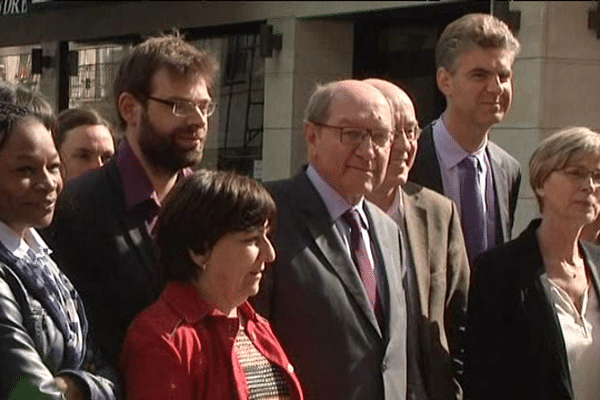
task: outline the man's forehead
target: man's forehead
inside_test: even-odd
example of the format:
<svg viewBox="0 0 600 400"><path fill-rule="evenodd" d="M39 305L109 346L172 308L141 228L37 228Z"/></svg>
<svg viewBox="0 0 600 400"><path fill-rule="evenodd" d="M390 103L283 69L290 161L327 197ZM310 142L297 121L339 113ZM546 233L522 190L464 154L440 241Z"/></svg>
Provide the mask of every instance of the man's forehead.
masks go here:
<svg viewBox="0 0 600 400"><path fill-rule="evenodd" d="M153 75L151 81L151 92L181 90L189 90L190 92L207 91L208 89L206 80L204 76L198 73L192 74L184 74L176 73L166 68L159 68Z"/></svg>
<svg viewBox="0 0 600 400"><path fill-rule="evenodd" d="M478 46L474 46L458 55L455 62L455 70L465 66L465 63L468 63L468 69L475 69L479 67L483 68L486 66L510 71L514 62L515 54L508 49L500 48L486 48Z"/></svg>
<svg viewBox="0 0 600 400"><path fill-rule="evenodd" d="M329 112L330 110L331 115L352 109L361 112L375 111L389 114L390 110L390 105L382 94L378 93L367 93L363 92L359 93L344 92L340 92L334 94L330 103Z"/></svg>

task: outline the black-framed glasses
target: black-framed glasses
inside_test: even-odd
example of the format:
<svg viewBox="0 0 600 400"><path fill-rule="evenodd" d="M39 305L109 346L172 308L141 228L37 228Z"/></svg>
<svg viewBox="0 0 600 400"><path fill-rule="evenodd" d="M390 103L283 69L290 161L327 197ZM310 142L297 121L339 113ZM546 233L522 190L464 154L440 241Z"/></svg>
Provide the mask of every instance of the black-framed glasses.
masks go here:
<svg viewBox="0 0 600 400"><path fill-rule="evenodd" d="M566 167L561 170L559 170L571 179L581 184L588 182L590 178L595 185L600 185L600 170L590 171L584 167L578 166L574 166L572 167Z"/></svg>
<svg viewBox="0 0 600 400"><path fill-rule="evenodd" d="M346 127L334 126L316 122L311 122L315 125L332 129L338 129L340 133L340 141L344 144L355 146L360 145L364 140L366 136L370 137L372 143L379 148L383 148L390 144L393 138L393 134L392 131L384 129L373 129L358 127Z"/></svg>
<svg viewBox="0 0 600 400"><path fill-rule="evenodd" d="M170 100L162 99L152 96L147 96L147 98L163 104L171 106L173 115L180 117L187 117L195 113L199 113L203 116L208 117L214 113L218 105L210 100L206 101L201 101L197 102L189 100Z"/></svg>

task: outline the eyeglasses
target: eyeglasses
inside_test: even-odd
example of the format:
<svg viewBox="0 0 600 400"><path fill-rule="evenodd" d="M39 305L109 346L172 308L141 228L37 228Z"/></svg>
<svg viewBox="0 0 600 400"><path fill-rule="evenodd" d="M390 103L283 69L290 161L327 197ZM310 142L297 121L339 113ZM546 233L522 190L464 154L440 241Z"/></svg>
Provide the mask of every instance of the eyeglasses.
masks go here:
<svg viewBox="0 0 600 400"><path fill-rule="evenodd" d="M400 135L404 136L407 140L412 142L416 140L420 137L421 131L419 127L415 125L407 130L405 129L396 130L394 136L394 140L398 140L396 139L401 136Z"/></svg>
<svg viewBox="0 0 600 400"><path fill-rule="evenodd" d="M197 102L188 100L167 100L158 98L151 96L147 96L147 98L163 104L171 106L173 115L180 117L187 117L195 113L200 113L202 116L207 117L211 116L216 110L217 104L209 100Z"/></svg>
<svg viewBox="0 0 600 400"><path fill-rule="evenodd" d="M383 129L373 129L357 127L345 127L333 126L321 123L311 122L315 125L327 128L336 129L340 130L340 141L344 144L355 146L360 145L364 140L366 136L370 137L371 141L376 147L383 148L390 144L393 136L391 131Z"/></svg>
<svg viewBox="0 0 600 400"><path fill-rule="evenodd" d="M566 167L561 170L565 175L571 179L580 183L588 182L590 178L595 185L600 185L600 170L590 171L585 168L581 167Z"/></svg>

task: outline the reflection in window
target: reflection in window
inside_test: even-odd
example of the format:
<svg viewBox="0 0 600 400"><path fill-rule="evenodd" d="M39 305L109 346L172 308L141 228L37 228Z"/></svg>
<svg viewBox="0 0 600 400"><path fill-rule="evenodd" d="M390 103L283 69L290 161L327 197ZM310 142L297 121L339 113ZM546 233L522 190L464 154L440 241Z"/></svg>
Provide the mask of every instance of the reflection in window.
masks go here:
<svg viewBox="0 0 600 400"><path fill-rule="evenodd" d="M27 51L22 51L17 54L11 54L0 56L0 79L12 84L20 84L29 89L34 91L39 89L40 79L40 75L32 75L31 70L31 50Z"/></svg>

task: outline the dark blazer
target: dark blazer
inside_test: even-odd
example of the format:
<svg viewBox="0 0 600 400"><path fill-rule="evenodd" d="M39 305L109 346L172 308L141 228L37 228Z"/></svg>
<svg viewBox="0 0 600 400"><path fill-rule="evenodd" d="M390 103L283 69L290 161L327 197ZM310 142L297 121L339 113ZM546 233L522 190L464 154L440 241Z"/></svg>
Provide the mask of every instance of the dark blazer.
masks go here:
<svg viewBox="0 0 600 400"><path fill-rule="evenodd" d="M497 231L497 236L502 243L510 241L521 178L520 163L492 141L488 141L486 150L491 164L492 178L496 199ZM431 189L439 193L444 194L439 161L437 157L433 141L432 124L428 124L423 130L418 142L418 148L415 162L409 174L409 180Z"/></svg>
<svg viewBox="0 0 600 400"><path fill-rule="evenodd" d="M482 254L475 262L469 299L466 380L469 399L518 399L572 400L573 396L567 355L559 321L549 296L542 282L544 270L542 257L535 232L540 223L539 219L533 221L517 239ZM599 294L600 248L580 241L580 247L590 272L594 290Z"/></svg>
<svg viewBox="0 0 600 400"><path fill-rule="evenodd" d="M398 226L374 204L366 202L365 210L370 223L370 231L376 250L374 256L379 260L380 286L383 292L384 328L380 329L367 297L357 270L322 200L303 171L293 179L276 182L267 185L278 205L277 223L274 233L274 243L278 258L267 271L258 295L252 300L257 310L268 319L297 373L307 399L322 400L355 400L378 399L395 400L406 399L406 306L403 286Z"/></svg>
<svg viewBox="0 0 600 400"><path fill-rule="evenodd" d="M402 191L406 229L406 241L411 253L416 278L417 298L421 313L418 323L418 334L422 364L422 372L429 400L462 399L463 392L457 375L463 372L463 361L464 331L466 323L467 297L470 271L458 214L455 204L447 198L433 191L416 184L409 182L403 186Z"/></svg>
<svg viewBox="0 0 600 400"><path fill-rule="evenodd" d="M159 291L153 256L152 242L146 226L144 210L134 208L130 212L126 212L122 180L115 156L114 157L101 168L68 182L60 198L52 225L42 233L50 248L54 250L53 257L73 283L83 299L90 322L90 328L100 348L111 363L116 364L126 329L135 315L158 297Z"/></svg>

